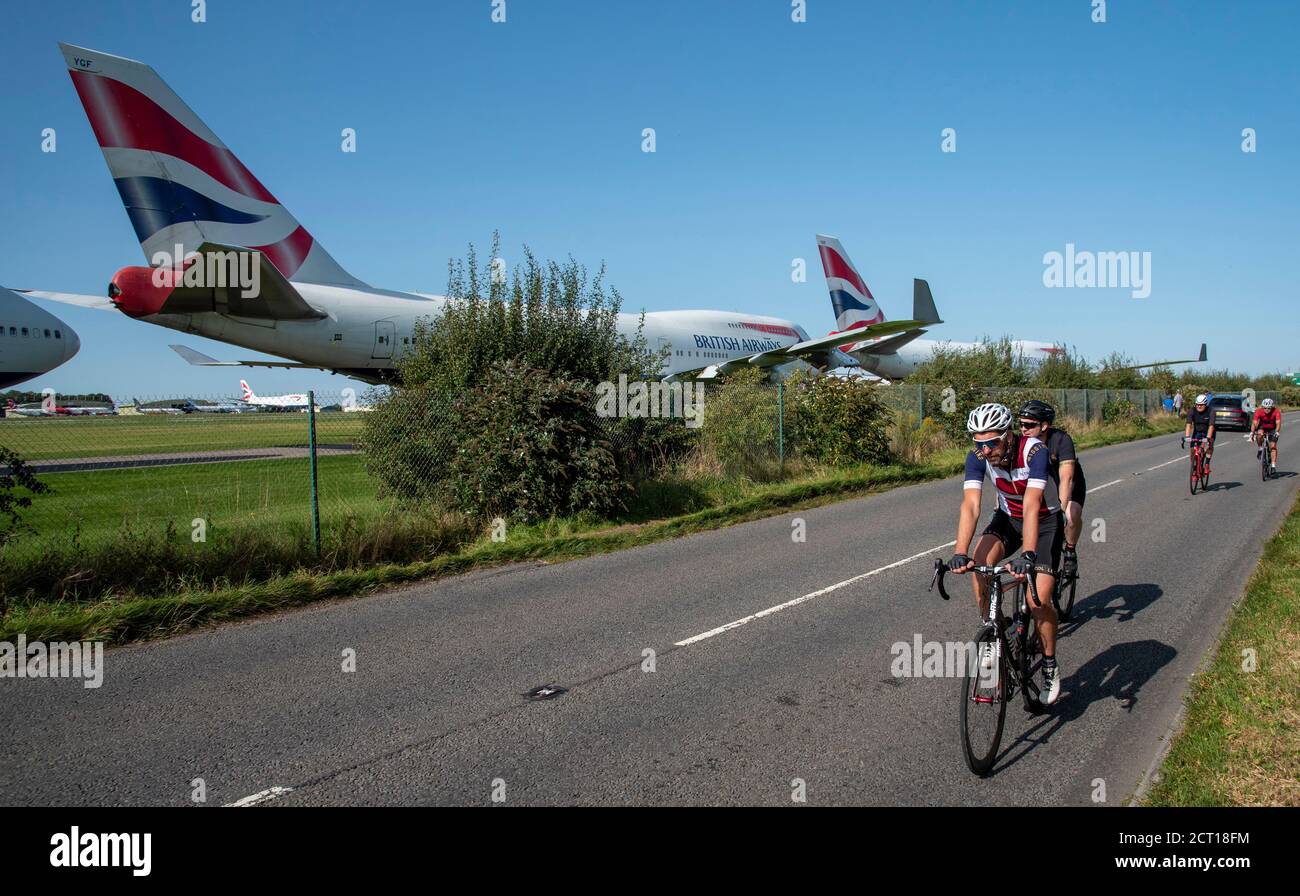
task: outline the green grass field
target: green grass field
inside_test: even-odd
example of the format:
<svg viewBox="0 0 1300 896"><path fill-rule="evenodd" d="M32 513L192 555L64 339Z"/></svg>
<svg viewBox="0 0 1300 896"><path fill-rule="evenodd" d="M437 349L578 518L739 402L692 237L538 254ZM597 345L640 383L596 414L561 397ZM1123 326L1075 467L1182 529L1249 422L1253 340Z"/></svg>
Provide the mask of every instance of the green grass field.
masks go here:
<svg viewBox="0 0 1300 896"><path fill-rule="evenodd" d="M124 415L116 417L46 418L7 417L0 420L0 446L11 448L27 461L56 459L249 448L304 446L308 444L308 415L300 413L266 414L233 415ZM361 414L317 414L317 439L320 444L354 444L364 424Z"/></svg>
<svg viewBox="0 0 1300 896"><path fill-rule="evenodd" d="M272 529L288 524L309 525L311 497L309 461L302 458L44 474L40 477L53 491L38 497L22 518L32 529L6 548L8 558L27 556L72 543L91 545L110 541L126 530L144 535L165 531L169 524L184 536L191 532L193 520L200 517L209 529L260 527ZM322 528L328 528L350 515L360 521L379 517L391 508L391 502L377 498L378 486L365 470L361 455L323 456L318 459L318 488Z"/></svg>

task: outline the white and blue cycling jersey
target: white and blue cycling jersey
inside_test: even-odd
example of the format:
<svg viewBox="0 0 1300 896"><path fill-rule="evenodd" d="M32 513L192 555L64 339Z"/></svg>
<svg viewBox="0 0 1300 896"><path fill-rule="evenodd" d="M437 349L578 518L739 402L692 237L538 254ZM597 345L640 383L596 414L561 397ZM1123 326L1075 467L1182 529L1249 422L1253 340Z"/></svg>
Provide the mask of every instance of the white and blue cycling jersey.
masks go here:
<svg viewBox="0 0 1300 896"><path fill-rule="evenodd" d="M1041 513L1051 514L1060 510L1058 488L1046 488L1050 478L1050 464L1049 453L1042 441L1034 437L1014 436L1010 448L1015 459L1008 470L980 458L976 451L969 452L965 464L964 488L981 490L986 476L991 477L997 489L999 509L1015 520L1024 519L1023 501L1026 489L1031 487L1041 489L1043 494Z"/></svg>

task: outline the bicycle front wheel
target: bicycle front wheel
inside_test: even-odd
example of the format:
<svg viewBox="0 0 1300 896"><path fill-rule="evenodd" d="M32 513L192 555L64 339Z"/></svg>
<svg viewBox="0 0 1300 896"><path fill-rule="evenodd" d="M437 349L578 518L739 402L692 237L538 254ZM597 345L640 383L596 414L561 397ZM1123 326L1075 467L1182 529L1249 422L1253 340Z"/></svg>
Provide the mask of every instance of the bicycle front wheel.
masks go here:
<svg viewBox="0 0 1300 896"><path fill-rule="evenodd" d="M974 656L969 657L961 683L959 714L963 754L970 771L982 776L988 773L996 759L1002 735L1006 711L1007 691L1006 657L996 656L997 633L992 624L985 624L976 636Z"/></svg>

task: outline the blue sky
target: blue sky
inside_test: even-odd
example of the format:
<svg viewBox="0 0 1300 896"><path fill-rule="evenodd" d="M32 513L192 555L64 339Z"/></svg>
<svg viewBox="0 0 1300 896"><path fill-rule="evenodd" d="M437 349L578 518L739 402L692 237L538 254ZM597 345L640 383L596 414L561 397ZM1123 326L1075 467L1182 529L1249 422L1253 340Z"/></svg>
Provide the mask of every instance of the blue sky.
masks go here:
<svg viewBox="0 0 1300 896"><path fill-rule="evenodd" d="M792 23L789 0L659 0L652 4L506 0L507 23L492 23L490 0L371 4L210 0L205 24L191 23L189 0L99 0L33 6L7 21L10 82L2 98L0 284L100 295L113 272L143 258L55 45L60 39L149 62L346 269L379 287L442 291L448 259L500 229L508 262L525 242L540 254L606 264L629 309L715 308L785 316L820 334L833 323L812 235L820 230L840 237L889 316L909 313L911 277L927 277L946 322L933 337L971 340L988 334L1067 342L1095 360L1116 349L1143 360L1186 356L1207 340L1213 368L1296 370L1296 239L1300 4L1110 0L1104 25L1091 22L1091 0L887 3L808 0L806 23ZM46 304L82 335L81 355L30 386L120 395L233 394L240 372L189 368L165 346L181 340L219 358L248 357L248 352L105 313ZM1044 252L1078 250L1151 252L1152 293L1135 300L1126 289L1047 289L1042 282ZM259 393L358 385L328 374L257 370L246 374ZM41 130L56 128L58 152L41 153ZM1257 129L1258 152L1242 153L1242 128ZM941 153L942 129L956 129L957 153ZM338 148L345 126L357 131L356 154ZM808 261L807 283L790 281L795 257ZM645 127L657 129L657 152L640 151Z"/></svg>

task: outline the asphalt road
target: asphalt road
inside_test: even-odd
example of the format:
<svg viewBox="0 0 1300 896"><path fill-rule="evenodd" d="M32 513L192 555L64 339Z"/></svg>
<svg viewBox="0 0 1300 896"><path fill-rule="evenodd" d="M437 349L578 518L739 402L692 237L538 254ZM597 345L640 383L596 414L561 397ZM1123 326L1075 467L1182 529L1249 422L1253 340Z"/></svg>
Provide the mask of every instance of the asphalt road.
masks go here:
<svg viewBox="0 0 1300 896"><path fill-rule="evenodd" d="M1177 719L1186 685L1300 487L1283 440L1282 477L1261 483L1251 445L1230 432L1220 437L1210 492L1189 497L1186 462L1174 435L1084 453L1089 486L1078 604L1058 650L1065 676L1062 701L1043 716L1009 708L1002 755L991 777L978 780L963 766L957 732L957 685L951 678L894 677L895 643L968 640L979 622L964 580L956 580L951 604L926 591L932 557L950 555L961 488L953 478L644 547L561 564L520 564L108 652L101 689L64 679L0 680L0 802L7 804L192 804L193 780L203 778L208 806L252 799L267 804L491 804L494 794L509 804L791 804L795 779L803 780L808 804L1091 804L1103 780L1107 805L1122 804L1147 774ZM552 700L531 702L522 694L544 683L568 688ZM791 540L796 516L806 523L806 542ZM356 672L342 671L346 650L355 651ZM1101 520L1106 540L1089 541Z"/></svg>

